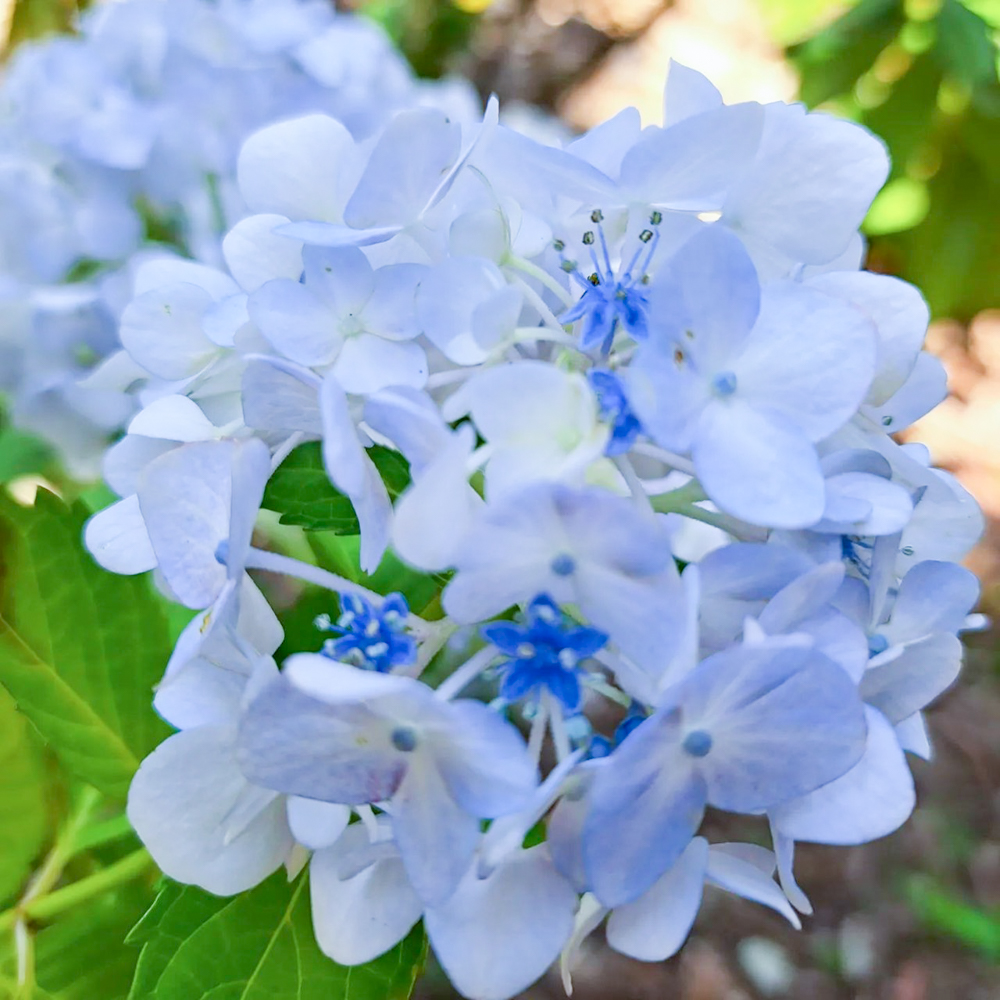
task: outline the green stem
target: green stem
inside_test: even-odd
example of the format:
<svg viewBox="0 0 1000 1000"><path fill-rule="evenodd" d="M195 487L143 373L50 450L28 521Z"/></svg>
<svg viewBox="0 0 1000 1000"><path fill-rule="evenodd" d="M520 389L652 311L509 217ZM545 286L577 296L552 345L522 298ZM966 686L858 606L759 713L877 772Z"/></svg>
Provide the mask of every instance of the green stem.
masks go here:
<svg viewBox="0 0 1000 1000"><path fill-rule="evenodd" d="M660 513L687 513L687 509L694 503L707 499L699 482L695 479L691 479L687 484L669 492L649 497L654 510Z"/></svg>
<svg viewBox="0 0 1000 1000"><path fill-rule="evenodd" d="M146 848L141 848L108 866L78 881L65 886L36 901L25 908L26 916L35 921L45 921L74 906L119 885L133 880L153 867L152 859Z"/></svg>
<svg viewBox="0 0 1000 1000"><path fill-rule="evenodd" d="M555 294L567 307L573 305L574 299L558 281L542 268L520 257L510 255L503 263L524 273L534 278Z"/></svg>
<svg viewBox="0 0 1000 1000"><path fill-rule="evenodd" d="M34 900L47 894L61 877L66 864L78 851L78 844L81 832L91 819L101 803L101 795L96 789L87 787L82 792L74 810L66 820L44 862L29 883L17 909L22 911Z"/></svg>
<svg viewBox="0 0 1000 1000"><path fill-rule="evenodd" d="M707 510L696 505L707 498L698 480L693 479L685 485L675 490L650 498L654 510L660 513L675 513L714 526L743 541L764 542L767 537L767 530L750 524L724 513Z"/></svg>
<svg viewBox="0 0 1000 1000"><path fill-rule="evenodd" d="M131 834L133 829L125 813L91 825L82 830L76 841L76 853L91 849L91 848L115 841Z"/></svg>
<svg viewBox="0 0 1000 1000"><path fill-rule="evenodd" d="M146 848L141 848L93 874L45 895L37 896L29 901L23 901L15 907L0 914L0 933L20 923L46 921L69 909L110 889L132 880L153 867L152 860Z"/></svg>

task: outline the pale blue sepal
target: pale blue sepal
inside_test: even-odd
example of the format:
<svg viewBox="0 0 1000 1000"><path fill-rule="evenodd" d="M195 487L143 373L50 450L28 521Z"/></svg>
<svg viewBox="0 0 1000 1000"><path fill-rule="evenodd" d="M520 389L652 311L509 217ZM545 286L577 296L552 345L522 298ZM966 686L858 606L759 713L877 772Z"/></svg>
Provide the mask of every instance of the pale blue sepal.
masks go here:
<svg viewBox="0 0 1000 1000"><path fill-rule="evenodd" d="M912 777L893 728L882 713L866 705L868 739L864 755L852 769L837 779L804 796L770 810L772 825L784 835L794 840L843 845L857 845L885 836L899 828L910 816L916 801Z"/></svg>
<svg viewBox="0 0 1000 1000"><path fill-rule="evenodd" d="M607 942L614 950L643 961L664 961L679 950L688 936L700 906L709 854L709 845L703 837L695 837L671 868L642 897L613 909L607 923Z"/></svg>

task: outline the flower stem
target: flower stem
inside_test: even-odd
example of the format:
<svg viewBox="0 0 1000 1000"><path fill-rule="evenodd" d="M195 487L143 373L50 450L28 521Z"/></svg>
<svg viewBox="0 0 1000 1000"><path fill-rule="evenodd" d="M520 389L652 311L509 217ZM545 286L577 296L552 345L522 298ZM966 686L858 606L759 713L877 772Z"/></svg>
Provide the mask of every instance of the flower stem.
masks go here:
<svg viewBox="0 0 1000 1000"><path fill-rule="evenodd" d="M23 909L25 915L34 921L45 921L80 903L99 895L112 888L133 880L154 867L151 856L145 848L140 848L109 866L76 882L72 883L39 898Z"/></svg>
<svg viewBox="0 0 1000 1000"><path fill-rule="evenodd" d="M441 683L435 691L436 696L444 700L449 700L457 695L483 671L499 653L495 646L488 645L470 658Z"/></svg>
<svg viewBox="0 0 1000 1000"><path fill-rule="evenodd" d="M254 548L250 548L245 564L247 569L258 569L292 577L341 594L354 594L365 598L378 607L385 601L385 597L343 577L289 556ZM429 632L428 623L418 616L410 613L407 618L407 623L421 638Z"/></svg>
<svg viewBox="0 0 1000 1000"><path fill-rule="evenodd" d="M33 901L47 894L61 877L66 864L78 851L82 832L101 803L101 795L96 789L88 787L83 790L75 807L58 833L56 840L40 868L29 882L18 906L11 913L26 910Z"/></svg>
<svg viewBox="0 0 1000 1000"><path fill-rule="evenodd" d="M554 294L568 307L573 305L574 299L556 279L543 269L527 260L511 254L503 263L537 280Z"/></svg>

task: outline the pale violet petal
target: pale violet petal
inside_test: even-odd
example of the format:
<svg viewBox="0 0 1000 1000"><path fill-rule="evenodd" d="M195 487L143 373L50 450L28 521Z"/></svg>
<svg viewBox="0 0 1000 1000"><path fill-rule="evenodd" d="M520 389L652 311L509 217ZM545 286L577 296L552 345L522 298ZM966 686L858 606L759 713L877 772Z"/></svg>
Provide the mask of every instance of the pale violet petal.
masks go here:
<svg viewBox="0 0 1000 1000"><path fill-rule="evenodd" d="M298 796L289 796L287 800L287 816L290 829L297 842L316 852L334 844L347 827L351 814L351 808L342 804L330 803Z"/></svg>
<svg viewBox="0 0 1000 1000"><path fill-rule="evenodd" d="M393 543L400 556L414 565L426 570L441 570L453 565L455 553L466 533L472 526L483 501L469 484L466 464L474 444L474 432L469 428L461 428L442 445L440 451L420 472L415 481L398 500L395 509L393 527Z"/></svg>
<svg viewBox="0 0 1000 1000"><path fill-rule="evenodd" d="M472 864L474 853L480 837L479 820L454 802L441 775L431 759L415 755L391 803L393 834L414 890L427 906L439 905L449 899Z"/></svg>
<svg viewBox="0 0 1000 1000"><path fill-rule="evenodd" d="M815 449L806 436L791 423L772 412L763 412L733 398L712 404L702 416L692 454L698 477L709 496L722 510L752 523L774 527L806 528L820 519L825 505L825 486ZM769 474L761 476L759 470L767 468Z"/></svg>
<svg viewBox="0 0 1000 1000"><path fill-rule="evenodd" d="M864 750L866 730L863 709L854 683L844 670L803 644L804 637L766 638L758 644L734 647L712 655L668 696L668 703L682 705L686 732L701 731L709 737L708 751L697 760L698 770L707 784L709 804L735 812L755 812L818 788L845 773L859 760Z"/></svg>
<svg viewBox="0 0 1000 1000"><path fill-rule="evenodd" d="M357 168L353 163L354 141L347 129L339 122L327 116L315 114L267 126L250 136L240 151L237 168L240 191L252 212L278 214L294 220L302 219L340 222L346 193L344 183Z"/></svg>
<svg viewBox="0 0 1000 1000"><path fill-rule="evenodd" d="M128 434L179 442L190 442L215 439L217 429L207 417L197 403L185 396L170 394L158 398L146 406L133 418L128 428Z"/></svg>
<svg viewBox="0 0 1000 1000"><path fill-rule="evenodd" d="M427 358L422 346L412 342L395 342L370 334L361 334L346 340L332 369L334 376L346 392L358 395L369 395L386 388L397 386L421 389L427 380Z"/></svg>
<svg viewBox="0 0 1000 1000"><path fill-rule="evenodd" d="M664 91L663 123L665 128L693 115L713 110L723 104L721 95L717 89L705 76L693 69L670 58L668 63L667 76Z"/></svg>
<svg viewBox="0 0 1000 1000"><path fill-rule="evenodd" d="M963 653L961 641L953 634L938 632L916 641L904 647L900 655L881 665L876 657L861 679L859 690L865 701L878 709L895 725L925 707L952 684L960 671Z"/></svg>
<svg viewBox="0 0 1000 1000"><path fill-rule="evenodd" d="M461 145L461 127L442 112L431 108L420 108L399 113L383 131L370 156L362 176L344 211L344 222L353 228L362 229L390 225L405 225L418 217L439 184L443 175L459 156Z"/></svg>
<svg viewBox="0 0 1000 1000"><path fill-rule="evenodd" d="M313 927L320 949L338 964L348 966L360 965L369 962L398 943L420 918L423 906L411 887L401 860L396 856L376 861L351 878L342 878L340 868L343 857L365 837L365 827L359 824L350 828L336 845L316 852L310 862L310 891Z"/></svg>
<svg viewBox="0 0 1000 1000"><path fill-rule="evenodd" d="M252 292L269 280L280 278L298 280L303 270L301 243L275 233L275 228L289 222L286 216L273 214L259 214L240 220L224 237L222 247L223 255L231 273L245 291Z"/></svg>
<svg viewBox="0 0 1000 1000"><path fill-rule="evenodd" d="M892 726L880 712L866 705L868 738L864 754L855 766L843 776L803 797L792 800L770 810L772 822L781 833L795 840L844 845L856 845L885 836L899 828L910 816L916 801L912 778L903 753Z"/></svg>
<svg viewBox="0 0 1000 1000"><path fill-rule="evenodd" d="M595 769L589 792L589 809L583 827L584 861L590 887L602 903L612 908L636 899L649 890L683 853L697 830L705 808L705 785L689 757L682 752L679 721L674 714L654 716L633 730L602 767Z"/></svg>
<svg viewBox="0 0 1000 1000"><path fill-rule="evenodd" d="M527 989L556 959L572 933L577 896L570 884L554 870L543 845L513 854L487 878L480 879L470 870L449 900L426 911L425 924L434 952L457 990L470 1000L504 1000Z"/></svg>
<svg viewBox="0 0 1000 1000"><path fill-rule="evenodd" d="M249 793L263 793L249 784L235 761L234 732L230 727L204 726L178 733L165 741L142 763L129 789L128 818L162 871L171 879L199 886L217 895L230 895L249 889L264 879L283 862L294 844L285 819L284 802L274 793L253 794L252 816L241 818L238 832L231 828L237 811Z"/></svg>
<svg viewBox="0 0 1000 1000"><path fill-rule="evenodd" d="M688 936L701 903L708 852L708 842L697 836L671 868L645 893L634 901L615 908L610 915L607 926L607 943L617 951L643 961L664 961L678 951Z"/></svg>
<svg viewBox="0 0 1000 1000"><path fill-rule="evenodd" d="M133 359L153 374L165 379L183 379L195 374L217 355L219 348L204 333L201 325L203 316L214 300L208 292L194 284L181 283L169 285L137 296L128 304L121 318L120 334L123 345Z"/></svg>
<svg viewBox="0 0 1000 1000"><path fill-rule="evenodd" d="M864 402L877 406L887 401L904 383L912 370L921 349L929 320L928 306L917 288L895 277L863 271L836 271L819 275L807 281L810 286L850 302L871 320L877 331L876 374Z"/></svg>
<svg viewBox="0 0 1000 1000"><path fill-rule="evenodd" d="M87 521L84 533L85 544L93 557L102 567L112 572L129 575L145 572L152 569L158 564L139 505L138 497L133 494L95 514Z"/></svg>
<svg viewBox="0 0 1000 1000"><path fill-rule="evenodd" d="M868 390L875 372L876 328L860 310L803 286L790 283L773 283L762 292L760 316L733 368L739 397L751 405L780 415L814 442L834 432L854 415Z"/></svg>
<svg viewBox="0 0 1000 1000"><path fill-rule="evenodd" d="M452 797L463 809L480 818L492 818L513 812L526 806L538 782L537 767L528 754L526 746L519 732L497 712L478 702L463 699L451 703L450 724L445 738L438 741L431 737L436 763Z"/></svg>
<svg viewBox="0 0 1000 1000"><path fill-rule="evenodd" d="M702 211L720 209L729 186L743 174L756 153L764 121L764 108L755 102L719 107L690 116L662 130L649 130L642 135L622 161L621 182L630 199L680 210Z"/></svg>
<svg viewBox="0 0 1000 1000"><path fill-rule="evenodd" d="M160 569L178 599L187 606L198 609L206 607L218 596L226 577L226 570L216 557L220 543L228 539L232 482L233 443L219 441L187 444L168 452L147 466L140 477L138 493L139 504Z"/></svg>
<svg viewBox="0 0 1000 1000"><path fill-rule="evenodd" d="M279 278L267 282L251 294L248 303L249 316L274 348L286 357L305 366L325 365L336 357L342 343L336 316L330 305L318 298L310 288L293 279Z"/></svg>
<svg viewBox="0 0 1000 1000"><path fill-rule="evenodd" d="M723 221L742 233L748 233L792 259L807 263L824 263L844 251L888 174L888 158L883 143L865 128L823 113L807 113L802 105L769 104L765 110L765 123L757 159L730 190L723 209Z"/></svg>
<svg viewBox="0 0 1000 1000"><path fill-rule="evenodd" d="M801 922L778 884L773 881L774 857L770 852L764 852L770 860L766 869L738 852L739 848L752 848L756 845L725 844L712 846L708 853L706 876L708 884L716 886L734 894L770 907L783 915L798 930L801 926Z"/></svg>

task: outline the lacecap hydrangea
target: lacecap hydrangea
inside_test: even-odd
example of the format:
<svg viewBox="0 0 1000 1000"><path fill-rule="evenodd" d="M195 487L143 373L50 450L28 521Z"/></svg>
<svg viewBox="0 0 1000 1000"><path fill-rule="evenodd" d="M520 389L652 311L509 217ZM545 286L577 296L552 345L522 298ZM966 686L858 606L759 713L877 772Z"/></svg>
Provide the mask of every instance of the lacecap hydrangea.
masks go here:
<svg viewBox="0 0 1000 1000"><path fill-rule="evenodd" d="M978 625L976 579L958 564L983 528L976 501L921 448L892 438L945 397L942 365L920 350L929 314L918 291L899 279L864 271L859 225L888 171L884 146L862 127L795 105L726 104L703 75L671 64L661 126L643 128L633 108L564 145L546 145L499 124L495 100L473 124L426 106L401 110L363 141L335 118L315 113L260 129L241 147L236 178L249 214L223 240L225 267L158 261L121 314L122 357L142 370L138 414L105 459L106 480L122 499L90 520L85 540L98 562L121 574L154 570L163 589L197 614L179 639L153 706L177 731L144 761L130 789L128 816L166 875L220 894L238 893L308 854L314 927L320 947L339 964L362 964L396 944L419 919L455 988L473 1000L502 1000L524 989L558 960L568 980L579 943L605 919L610 947L644 961L664 960L684 944L708 884L776 910L795 926L811 904L792 874L795 843L860 844L898 829L915 806L907 754L931 756L922 710L956 679L962 656L958 633ZM253 544L254 524L269 477L302 442L319 442L329 482L352 502L360 528L360 567L374 572L389 547L412 568L448 576L434 621L414 614L404 600ZM318 621L315 649L274 664L283 631L248 570L287 574L338 593L340 610ZM710 842L700 832L707 808L752 816L772 846ZM380 470L394 451L409 463L407 487L391 496Z"/></svg>

